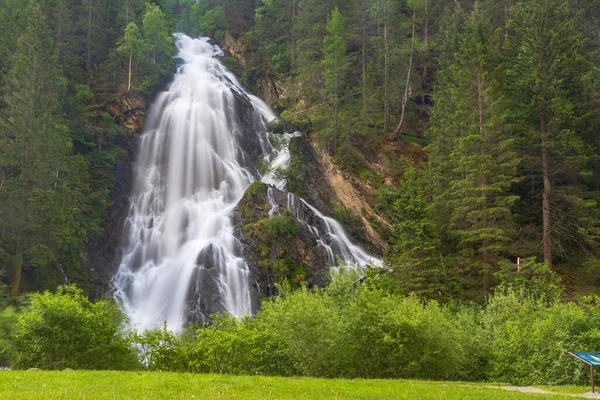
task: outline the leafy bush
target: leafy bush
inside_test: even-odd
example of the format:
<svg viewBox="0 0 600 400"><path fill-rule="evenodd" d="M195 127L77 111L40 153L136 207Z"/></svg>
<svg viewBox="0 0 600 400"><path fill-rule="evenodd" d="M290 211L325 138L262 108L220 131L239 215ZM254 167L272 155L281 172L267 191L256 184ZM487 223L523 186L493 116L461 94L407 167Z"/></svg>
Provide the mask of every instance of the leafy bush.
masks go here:
<svg viewBox="0 0 600 400"><path fill-rule="evenodd" d="M252 374L264 372L264 358L266 351L264 345L264 334L256 326L255 321L248 317L238 318L225 314L212 315L212 323L208 326L198 329L196 341L189 344L189 363L191 371L205 373Z"/></svg>
<svg viewBox="0 0 600 400"><path fill-rule="evenodd" d="M536 263L535 259L531 259L522 265L519 271L512 264L506 263L500 263L501 269L495 275L502 282L494 289L497 291L515 290L518 292L526 292L537 298L543 299L551 303L557 301L564 292L560 279L552 269L545 263Z"/></svg>
<svg viewBox="0 0 600 400"><path fill-rule="evenodd" d="M343 376L345 360L345 344L343 332L343 321L332 297L324 291L318 290L312 294L305 286L296 291L263 303L263 309L256 317L260 330L266 334L271 342L271 351L274 357L271 364L267 370L274 374L281 375L297 375L323 377Z"/></svg>
<svg viewBox="0 0 600 400"><path fill-rule="evenodd" d="M0 313L0 366L9 366L11 354L13 354L15 350L14 336L16 327L18 320L18 313L16 309L12 307L5 307Z"/></svg>
<svg viewBox="0 0 600 400"><path fill-rule="evenodd" d="M451 311L433 301L423 302L415 297L404 297L386 294L380 290L366 287L358 292L358 298L347 312L348 322L348 330L346 339L351 345L350 353L354 358L351 363L354 369L351 374L358 377L381 378L410 378L447 379L463 377L461 371L466 362L462 331Z"/></svg>
<svg viewBox="0 0 600 400"><path fill-rule="evenodd" d="M123 336L120 327L122 316L117 306L106 301L100 301L94 304L84 297L80 289L70 286L58 288L57 294L48 292L33 295L29 310L19 317L15 335L15 347L12 356L12 367L19 369L35 367L43 369L108 369L115 370L136 368L138 364L137 355L128 338Z"/></svg>
<svg viewBox="0 0 600 400"><path fill-rule="evenodd" d="M162 330L147 330L141 334L137 333L133 334L133 342L140 347L140 363L149 370L156 371L170 371L175 372L187 370L187 363L186 356L182 341L173 332L168 330L166 321Z"/></svg>
<svg viewBox="0 0 600 400"><path fill-rule="evenodd" d="M509 382L521 385L544 384L565 384L586 383L587 373L580 363L568 354L569 351L596 349L600 348L600 311L596 305L580 306L574 303L565 303L555 302L549 306L543 299L537 298L526 291L509 290L504 293L498 293L491 298L483 317L483 323L489 356L488 379Z"/></svg>

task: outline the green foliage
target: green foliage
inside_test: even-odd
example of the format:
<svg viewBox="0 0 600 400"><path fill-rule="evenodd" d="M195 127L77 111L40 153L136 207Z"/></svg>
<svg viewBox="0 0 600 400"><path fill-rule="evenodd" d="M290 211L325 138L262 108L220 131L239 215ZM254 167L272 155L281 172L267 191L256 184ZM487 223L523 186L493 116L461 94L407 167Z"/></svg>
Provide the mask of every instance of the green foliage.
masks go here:
<svg viewBox="0 0 600 400"><path fill-rule="evenodd" d="M500 263L501 270L493 275L500 280L500 284L494 288L496 292L504 293L511 291L518 293L527 293L532 297L554 303L564 294L564 289L560 279L556 273L550 269L546 263L539 263L532 259L517 267L509 263Z"/></svg>
<svg viewBox="0 0 600 400"><path fill-rule="evenodd" d="M18 310L10 306L2 306L0 309L0 365L9 366L12 354L14 354L16 349L14 337L19 316Z"/></svg>
<svg viewBox="0 0 600 400"><path fill-rule="evenodd" d="M252 374L263 372L266 357L269 355L268 348L265 348L265 334L258 329L254 321L247 317L239 318L224 314L212 315L212 321L210 325L197 330L197 339L191 350L190 359L191 369L196 372L207 373L232 374Z"/></svg>
<svg viewBox="0 0 600 400"><path fill-rule="evenodd" d="M136 353L129 338L124 337L119 325L122 320L121 312L116 305L105 301L91 303L80 290L72 286L60 287L55 294L48 292L33 295L29 309L19 317L14 338L14 348L11 357L11 367L18 369L24 369L35 367L42 369L110 369L115 370L136 368L138 364Z"/></svg>
<svg viewBox="0 0 600 400"><path fill-rule="evenodd" d="M392 228L390 242L392 247L386 258L388 259L400 286L407 292L412 292L430 297L448 296L452 294L453 289L451 279L441 259L439 251L441 244L437 234L437 230L431 215L431 206L427 201L424 191L424 182L415 169L410 168L405 171L403 184L395 195L396 199L393 204L393 216L395 223Z"/></svg>
<svg viewBox="0 0 600 400"><path fill-rule="evenodd" d="M598 306L582 307L572 303L553 303L549 307L545 301L536 299L526 291L509 291L505 293L497 294L490 299L483 318L487 351L489 355L488 379L506 381L518 385L546 384L587 383L589 371L567 353L576 349L595 349L600 345L600 335L598 329Z"/></svg>
<svg viewBox="0 0 600 400"><path fill-rule="evenodd" d="M173 332L168 330L166 321L162 330L148 330L140 334L135 332L131 339L133 343L139 346L140 354L140 363L147 369L153 371L185 371L187 366L186 355L181 341Z"/></svg>

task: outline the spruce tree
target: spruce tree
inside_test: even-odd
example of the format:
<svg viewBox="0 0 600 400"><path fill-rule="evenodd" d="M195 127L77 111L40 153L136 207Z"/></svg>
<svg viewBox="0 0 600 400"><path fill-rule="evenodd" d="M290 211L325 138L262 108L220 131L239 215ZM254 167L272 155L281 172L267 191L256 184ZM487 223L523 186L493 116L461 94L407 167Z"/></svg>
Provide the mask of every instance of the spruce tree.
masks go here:
<svg viewBox="0 0 600 400"><path fill-rule="evenodd" d="M445 92L434 110L434 130L436 142L431 149L438 159L431 167L444 168L436 173L444 175L445 183L438 188L437 202L447 213L445 232L454 245L452 251L458 256L455 261L463 271L469 271L480 279L485 293L490 287L492 274L502 257L507 254L516 235L511 208L518 199L510 190L516 179L517 160L513 141L503 130L501 122L502 113L495 100L493 77L495 62L493 36L489 29L490 24L480 9L476 8L471 14L458 14L458 36L451 30L446 38L450 42L446 48L452 53L442 54L441 58L447 57L447 69L438 79L442 78ZM444 121L452 121L448 126ZM446 160L442 165L440 158Z"/></svg>
<svg viewBox="0 0 600 400"><path fill-rule="evenodd" d="M563 242L577 242L585 239L580 231L590 231L584 218L578 215L578 210L586 210L585 206L572 187L576 182L584 164L584 151L581 138L575 128L580 117L578 104L583 102L581 82L590 65L583 55L584 41L579 32L580 12L572 13L564 0L532 0L519 3L512 11L512 18L509 22L509 35L506 42L505 81L505 96L508 119L517 135L524 160L523 173L527 174L526 184L536 192L529 199L536 199L541 194L536 219L541 222L542 229L538 239L543 245L543 259L552 268L554 251L564 249ZM524 214L526 205L522 204Z"/></svg>
<svg viewBox="0 0 600 400"><path fill-rule="evenodd" d="M326 25L327 33L323 40L323 76L325 84L325 91L334 111L335 131L337 134L339 126L339 106L340 98L344 89L345 77L349 65L347 53L347 48L344 37L345 28L344 19L337 6L331 13L331 18Z"/></svg>
<svg viewBox="0 0 600 400"><path fill-rule="evenodd" d="M0 212L0 227L2 231L2 242L12 261L12 293L15 297L19 292L25 255L29 254L31 258L47 260L55 258L47 244L49 226L44 224L44 219L39 219L41 209L52 203L51 199L64 171L64 161L70 147L66 128L56 116L60 111L60 96L64 82L57 70L56 55L51 35L44 16L39 5L34 4L30 13L27 30L19 39L16 53L12 60L12 67L8 75L3 97L6 107L0 120L0 174L2 178L0 193L1 203L5 205Z"/></svg>

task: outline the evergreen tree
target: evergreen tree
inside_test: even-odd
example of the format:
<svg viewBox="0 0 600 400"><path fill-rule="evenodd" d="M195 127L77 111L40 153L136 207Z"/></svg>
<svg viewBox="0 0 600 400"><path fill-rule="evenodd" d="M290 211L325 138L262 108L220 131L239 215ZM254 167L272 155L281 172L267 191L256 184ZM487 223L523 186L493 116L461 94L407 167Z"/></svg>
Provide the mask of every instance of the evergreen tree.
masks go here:
<svg viewBox="0 0 600 400"><path fill-rule="evenodd" d="M335 132L338 133L339 121L339 103L342 92L344 88L345 75L349 64L347 54L347 49L344 37L345 28L344 19L337 6L331 14L331 18L326 25L327 33L323 40L323 65L324 69L323 74L327 96L332 105L334 113L335 127Z"/></svg>
<svg viewBox="0 0 600 400"><path fill-rule="evenodd" d="M449 52L439 57L448 60L440 84L444 89L433 116L435 141L430 150L437 159L432 168L445 168L436 172L444 175L444 184L438 188L436 199L440 209L448 210L444 230L454 243L455 248L450 250L460 256L456 261L464 271L470 271L482 276L483 290L487 292L491 283L492 274L502 257L507 254L516 235L511 208L519 198L510 192L512 184L516 181L516 154L513 149L514 143L503 130L501 122L502 114L494 98L493 74L495 65L493 36L489 29L489 22L481 10L477 8L469 14L460 14L445 38L449 43L442 48Z"/></svg>
<svg viewBox="0 0 600 400"><path fill-rule="evenodd" d="M587 207L572 189L585 161L581 138L575 128L580 117L578 104L583 103L581 83L589 65L582 52L584 43L579 31L579 13L571 13L566 2L559 0L533 0L519 3L513 10L509 26L510 33L506 43L506 96L509 117L519 138L525 164L522 172L528 175L524 182L536 192L529 199L535 199L538 187L541 192L541 207L538 207L542 227L541 238L544 262L553 267L553 251L563 247L562 242L575 242L588 241L590 226L578 212L588 215Z"/></svg>
<svg viewBox="0 0 600 400"><path fill-rule="evenodd" d="M386 256L398 282L406 291L431 297L443 295L448 295L450 291L449 278L443 267L439 250L441 244L437 233L437 229L431 218L431 206L426 199L424 189L424 182L413 167L405 171L403 182L398 192L398 197L393 206L394 216L397 222L393 226L391 243L391 252Z"/></svg>
<svg viewBox="0 0 600 400"><path fill-rule="evenodd" d="M38 219L42 208L50 204L61 177L61 173L65 173L64 162L69 150L69 145L66 128L57 117L60 107L59 98L64 82L57 70L55 49L45 18L39 5L33 4L26 32L20 37L6 84L3 100L6 104L0 123L0 173L2 180L0 191L3 206L0 212L1 242L12 260L12 293L15 297L19 292L25 255L43 264L57 257L46 244L49 226L43 224L45 219Z"/></svg>

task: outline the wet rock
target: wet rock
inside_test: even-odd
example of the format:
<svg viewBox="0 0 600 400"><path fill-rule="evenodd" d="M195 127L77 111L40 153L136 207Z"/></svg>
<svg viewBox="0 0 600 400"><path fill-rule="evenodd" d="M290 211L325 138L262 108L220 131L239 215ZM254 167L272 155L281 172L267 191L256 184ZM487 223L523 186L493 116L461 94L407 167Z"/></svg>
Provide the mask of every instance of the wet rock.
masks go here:
<svg viewBox="0 0 600 400"><path fill-rule="evenodd" d="M327 242L327 238L317 235L308 225L314 226L321 232L325 232L325 227L321 226L321 220L308 207L298 201L295 213L299 218L293 218L288 207L288 193L262 183L254 183L248 190L234 211L232 219L236 236L244 246L242 254L249 266L257 297L261 298L273 296L278 293L275 285L281 278L285 278L296 284L303 282L310 286L324 286L328 283L331 260L318 241ZM261 228L268 220L271 207L268 200L269 189L281 215L291 219L296 228L296 233L287 237L279 237L274 241L267 238Z"/></svg>

